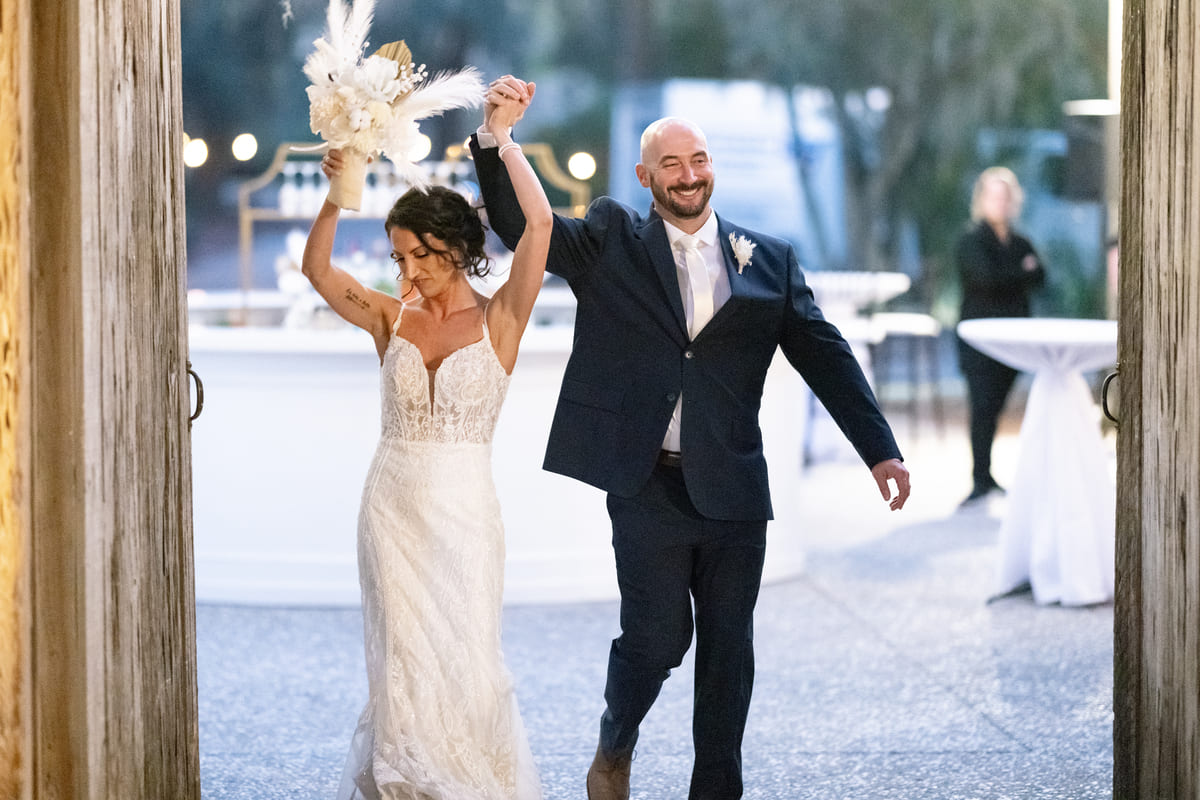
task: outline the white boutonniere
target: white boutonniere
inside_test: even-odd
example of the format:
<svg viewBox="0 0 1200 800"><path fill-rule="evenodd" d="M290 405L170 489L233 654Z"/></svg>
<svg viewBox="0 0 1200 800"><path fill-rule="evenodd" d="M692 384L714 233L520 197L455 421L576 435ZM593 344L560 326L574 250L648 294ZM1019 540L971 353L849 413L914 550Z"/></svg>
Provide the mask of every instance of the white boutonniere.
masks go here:
<svg viewBox="0 0 1200 800"><path fill-rule="evenodd" d="M754 249L756 248L756 244L746 237L738 234L731 233L729 236L731 246L737 265L738 274L741 275L745 267L750 265Z"/></svg>

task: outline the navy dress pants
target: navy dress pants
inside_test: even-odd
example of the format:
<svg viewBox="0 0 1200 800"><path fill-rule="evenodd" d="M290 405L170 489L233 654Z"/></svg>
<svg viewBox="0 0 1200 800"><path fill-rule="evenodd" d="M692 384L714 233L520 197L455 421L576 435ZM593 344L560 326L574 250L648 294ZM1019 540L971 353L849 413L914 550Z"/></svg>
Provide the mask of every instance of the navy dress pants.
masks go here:
<svg viewBox="0 0 1200 800"><path fill-rule="evenodd" d="M742 795L741 746L752 690L754 669L752 617L758 594L764 558L766 521L734 522L711 520L699 515L689 499L680 468L658 465L642 492L632 498L608 497L618 582L621 596L620 635L611 645L605 694L607 707L601 719L600 747L609 754L629 754L636 743L639 725L652 705L671 669L679 666L690 645L694 626L696 641L693 730L695 760L688 800L735 800Z"/></svg>

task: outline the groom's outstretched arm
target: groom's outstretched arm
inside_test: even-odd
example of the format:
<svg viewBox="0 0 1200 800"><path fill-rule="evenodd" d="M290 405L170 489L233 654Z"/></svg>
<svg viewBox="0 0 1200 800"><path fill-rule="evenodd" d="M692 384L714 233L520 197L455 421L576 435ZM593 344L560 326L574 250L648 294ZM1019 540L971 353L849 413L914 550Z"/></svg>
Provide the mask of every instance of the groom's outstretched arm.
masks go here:
<svg viewBox="0 0 1200 800"><path fill-rule="evenodd" d="M788 285L780 347L791 364L800 373L868 467L874 467L886 461L901 461L901 453L858 361L837 328L826 320L814 300L812 292L804 280L793 250L787 248Z"/></svg>
<svg viewBox="0 0 1200 800"><path fill-rule="evenodd" d="M486 122L492 109L485 105L485 126L472 136L469 143L483 200L488 216L488 224L510 250L514 250L524 231L527 222L519 207L516 194L490 134L486 132ZM598 252L598 242L603 238L607 217L604 213L593 215L589 209L588 217L581 219L555 214L547 270L571 282L595 265ZM527 83L511 76L504 76L491 83L493 90L505 91L512 100L524 95L526 102L532 99L526 90Z"/></svg>
<svg viewBox="0 0 1200 800"><path fill-rule="evenodd" d="M490 225L509 250L515 249L524 232L526 221L507 170L501 159L497 142L491 130L491 123L498 104L485 101L483 126L470 137L470 147ZM498 102L508 102L519 111L510 124L520 120L532 99L531 85L511 75L506 75L492 81L489 87L489 95L494 94L499 98Z"/></svg>
<svg viewBox="0 0 1200 800"><path fill-rule="evenodd" d="M525 220L506 169L500 160L497 147L481 147L477 134L472 134L470 141L470 147L483 200L486 207L489 225L510 250L514 250L524 231Z"/></svg>

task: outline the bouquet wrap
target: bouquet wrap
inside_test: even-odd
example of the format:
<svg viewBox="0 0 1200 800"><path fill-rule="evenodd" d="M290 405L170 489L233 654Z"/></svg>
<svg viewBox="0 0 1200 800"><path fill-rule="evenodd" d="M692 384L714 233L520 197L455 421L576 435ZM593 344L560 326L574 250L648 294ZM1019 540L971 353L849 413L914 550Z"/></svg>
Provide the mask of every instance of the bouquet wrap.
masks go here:
<svg viewBox="0 0 1200 800"><path fill-rule="evenodd" d="M341 209L353 211L361 210L363 192L366 179L366 169L369 158L367 154L354 148L342 151L343 167L341 173L330 180L329 201Z"/></svg>

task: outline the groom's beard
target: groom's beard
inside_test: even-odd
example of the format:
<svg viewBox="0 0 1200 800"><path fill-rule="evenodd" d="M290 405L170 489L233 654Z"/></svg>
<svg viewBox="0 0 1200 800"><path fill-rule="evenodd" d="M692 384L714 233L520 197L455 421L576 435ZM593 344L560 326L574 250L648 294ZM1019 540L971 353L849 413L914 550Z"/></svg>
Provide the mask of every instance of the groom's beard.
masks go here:
<svg viewBox="0 0 1200 800"><path fill-rule="evenodd" d="M713 191L713 185L711 181L702 180L689 184L678 184L668 187L664 187L651 180L651 189L655 202L659 207L667 209L674 216L681 219L693 219L703 214L706 210ZM695 189L701 189L694 197L683 197L679 193L691 191Z"/></svg>

